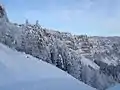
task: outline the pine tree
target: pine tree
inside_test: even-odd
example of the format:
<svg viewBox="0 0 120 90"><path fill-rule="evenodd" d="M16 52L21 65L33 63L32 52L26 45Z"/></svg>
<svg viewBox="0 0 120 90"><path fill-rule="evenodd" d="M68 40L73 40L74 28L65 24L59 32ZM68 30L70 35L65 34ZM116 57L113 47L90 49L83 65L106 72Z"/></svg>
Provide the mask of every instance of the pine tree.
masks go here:
<svg viewBox="0 0 120 90"><path fill-rule="evenodd" d="M29 22L27 18L25 22L26 26L30 23Z"/></svg>

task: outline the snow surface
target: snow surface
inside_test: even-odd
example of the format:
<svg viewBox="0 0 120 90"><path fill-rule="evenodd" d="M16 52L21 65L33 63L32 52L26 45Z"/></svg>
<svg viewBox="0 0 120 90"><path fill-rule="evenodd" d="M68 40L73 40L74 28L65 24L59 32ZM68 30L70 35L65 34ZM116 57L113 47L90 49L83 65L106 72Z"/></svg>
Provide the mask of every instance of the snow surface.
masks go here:
<svg viewBox="0 0 120 90"><path fill-rule="evenodd" d="M97 69L95 70L99 69L99 66L92 61L91 61L88 59L82 56L82 60L81 58L82 64L84 64L88 66L89 65L95 69Z"/></svg>
<svg viewBox="0 0 120 90"><path fill-rule="evenodd" d="M120 90L120 84L117 84L117 85L111 88L107 89L108 90Z"/></svg>
<svg viewBox="0 0 120 90"><path fill-rule="evenodd" d="M49 64L35 58L31 56L26 54L20 53L9 48L2 44L0 44L0 90L96 90L88 86L80 82L74 78L63 71Z"/></svg>

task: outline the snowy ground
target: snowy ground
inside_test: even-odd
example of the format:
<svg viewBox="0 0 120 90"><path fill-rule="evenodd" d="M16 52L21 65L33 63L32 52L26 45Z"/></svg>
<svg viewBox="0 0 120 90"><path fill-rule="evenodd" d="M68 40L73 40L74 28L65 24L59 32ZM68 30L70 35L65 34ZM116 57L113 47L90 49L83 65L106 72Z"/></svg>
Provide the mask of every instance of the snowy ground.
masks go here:
<svg viewBox="0 0 120 90"><path fill-rule="evenodd" d="M106 90L120 90L120 84L117 84L117 85Z"/></svg>
<svg viewBox="0 0 120 90"><path fill-rule="evenodd" d="M74 78L63 71L49 64L37 59L32 57L32 56L20 53L16 51L14 51L5 46L1 44L0 45L0 90L96 90L89 86L82 83L75 79Z"/></svg>

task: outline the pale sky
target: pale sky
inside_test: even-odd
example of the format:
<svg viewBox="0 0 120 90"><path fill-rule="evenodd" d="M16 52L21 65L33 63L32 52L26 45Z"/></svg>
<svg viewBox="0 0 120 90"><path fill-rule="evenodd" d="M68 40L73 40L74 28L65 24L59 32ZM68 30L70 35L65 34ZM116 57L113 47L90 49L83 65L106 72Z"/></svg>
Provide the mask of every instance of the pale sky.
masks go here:
<svg viewBox="0 0 120 90"><path fill-rule="evenodd" d="M8 14L9 19L13 22L22 23L24 23L27 18L31 23L35 23L36 20L39 20L39 23L44 27L53 29L66 32L70 32L73 34L85 34L93 36L92 35L97 36L95 35L106 36L116 36L120 35L120 0L0 0L2 4L6 7L6 10Z"/></svg>

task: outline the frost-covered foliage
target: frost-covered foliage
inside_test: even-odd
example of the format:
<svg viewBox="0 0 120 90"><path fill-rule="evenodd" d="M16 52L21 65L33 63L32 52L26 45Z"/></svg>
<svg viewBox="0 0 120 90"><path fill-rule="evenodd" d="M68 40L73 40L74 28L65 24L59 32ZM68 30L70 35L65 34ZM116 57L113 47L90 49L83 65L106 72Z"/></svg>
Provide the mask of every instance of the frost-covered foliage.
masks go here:
<svg viewBox="0 0 120 90"><path fill-rule="evenodd" d="M104 90L117 82L120 82L120 66L119 68L120 62L120 37L89 37L86 35L73 35L69 33L67 33L56 31L46 29L41 27L37 21L35 25L30 24L27 19L25 24L20 24L22 25L17 24L13 24L9 22L6 22L9 20L5 19L8 17L1 17L0 20L0 42L1 42L19 51L24 52L52 64L61 69L65 71L71 75L87 84L100 90Z"/></svg>

